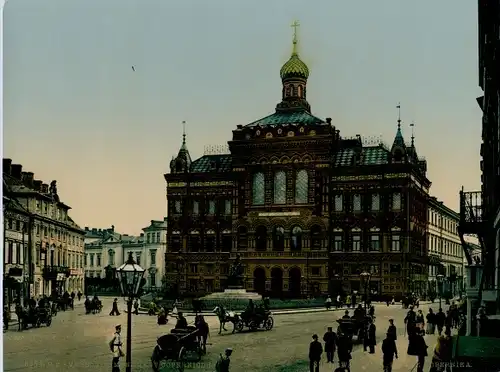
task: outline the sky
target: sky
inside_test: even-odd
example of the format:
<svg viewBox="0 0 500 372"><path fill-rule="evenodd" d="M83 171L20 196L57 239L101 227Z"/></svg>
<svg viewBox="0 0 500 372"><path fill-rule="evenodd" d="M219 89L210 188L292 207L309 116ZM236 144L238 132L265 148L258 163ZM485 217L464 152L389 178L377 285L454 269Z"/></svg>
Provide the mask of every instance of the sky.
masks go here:
<svg viewBox="0 0 500 372"><path fill-rule="evenodd" d="M295 19L299 20L299 55L309 65L308 98L313 114L323 118L330 117L342 136L380 136L390 145L397 129L397 103L401 102L402 129L408 142L411 135L409 124L413 121L418 154L427 159L432 194L458 211L458 193L462 185L469 190L480 189L479 151L481 140L481 112L475 100L479 96L477 60L477 4L469 1L443 0L323 1L275 0L271 1L191 0L10 0L4 8L4 155L47 183L56 179L61 200L72 207L71 216L81 226L106 228L112 225L122 233L137 234L153 219L161 219L166 215L165 182L163 175L169 170L169 163L181 144L183 119L187 122L187 144L193 158L201 156L206 145L219 145L228 142L237 124L246 124L272 113L281 96L280 68L290 55L293 30L290 26Z"/></svg>

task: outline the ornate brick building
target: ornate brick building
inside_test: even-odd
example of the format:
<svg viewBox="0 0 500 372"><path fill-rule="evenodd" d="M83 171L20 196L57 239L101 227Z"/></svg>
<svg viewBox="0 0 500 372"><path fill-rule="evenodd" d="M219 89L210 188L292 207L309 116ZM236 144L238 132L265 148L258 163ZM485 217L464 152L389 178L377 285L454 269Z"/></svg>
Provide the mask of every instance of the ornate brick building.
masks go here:
<svg viewBox="0 0 500 372"><path fill-rule="evenodd" d="M167 282L182 292L223 290L229 264L239 253L245 266L246 288L253 291L268 292L272 295L297 297L315 293L361 290L359 273L371 270L371 290L380 293L403 293L408 285L408 274L422 275L422 281L426 282L426 246L427 200L430 183L426 177L426 162L417 156L413 138L410 145L405 144L398 119L398 129L391 149L381 144L364 146L361 138L343 139L330 118L324 120L313 115L307 99L307 81L310 70L297 54L297 41L294 35L292 56L281 68L282 100L277 104L275 113L246 125L237 125L229 142L230 154L206 155L193 161L187 148L185 134L178 155L172 159L169 174L164 175L167 182L168 218Z"/></svg>

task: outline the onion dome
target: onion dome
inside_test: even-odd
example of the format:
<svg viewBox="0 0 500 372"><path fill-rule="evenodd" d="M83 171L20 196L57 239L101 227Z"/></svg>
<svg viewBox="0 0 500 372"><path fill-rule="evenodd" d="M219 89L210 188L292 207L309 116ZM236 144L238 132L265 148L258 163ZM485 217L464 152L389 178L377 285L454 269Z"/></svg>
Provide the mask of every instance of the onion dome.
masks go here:
<svg viewBox="0 0 500 372"><path fill-rule="evenodd" d="M299 57L295 50L295 42L294 44L294 51L291 56L289 60L283 65L280 71L280 75L282 80L289 78L299 77L300 78L307 79L309 76L309 70L307 66Z"/></svg>
<svg viewBox="0 0 500 372"><path fill-rule="evenodd" d="M309 76L309 70L306 64L299 58L297 48L298 41L297 40L297 27L299 26L298 22L294 22L291 27L294 27L293 48L292 53L290 58L282 67L280 71L280 75L282 80L289 78L298 78L307 79Z"/></svg>

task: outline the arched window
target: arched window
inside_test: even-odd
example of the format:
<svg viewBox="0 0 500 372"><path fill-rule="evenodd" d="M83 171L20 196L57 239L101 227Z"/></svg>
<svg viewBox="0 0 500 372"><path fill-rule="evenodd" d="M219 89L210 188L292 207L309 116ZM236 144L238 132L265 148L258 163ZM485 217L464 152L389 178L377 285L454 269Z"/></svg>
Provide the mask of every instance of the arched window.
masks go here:
<svg viewBox="0 0 500 372"><path fill-rule="evenodd" d="M284 171L278 171L275 173L274 180L274 204L285 204L286 202L286 175Z"/></svg>
<svg viewBox="0 0 500 372"><path fill-rule="evenodd" d="M302 86L299 85L297 88L298 97L301 97L302 95Z"/></svg>
<svg viewBox="0 0 500 372"><path fill-rule="evenodd" d="M278 226L274 228L273 233L273 250L276 251L283 251L284 249L284 228L280 226Z"/></svg>
<svg viewBox="0 0 500 372"><path fill-rule="evenodd" d="M322 231L320 226L316 225L313 225L310 230L311 248L314 249L321 249L322 243Z"/></svg>
<svg viewBox="0 0 500 372"><path fill-rule="evenodd" d="M306 170L301 170L296 173L295 189L295 203L300 204L302 204L307 203L308 195L308 189L309 185L308 174Z"/></svg>
<svg viewBox="0 0 500 372"><path fill-rule="evenodd" d="M260 172L255 174L254 174L253 178L252 189L252 204L255 205L263 205L264 203L264 199L265 195L264 192L265 182L264 173Z"/></svg>
<svg viewBox="0 0 500 372"><path fill-rule="evenodd" d="M200 240L200 236L197 234L193 234L188 237L188 243L189 251L192 252L199 252L200 250L201 241Z"/></svg>
<svg viewBox="0 0 500 372"><path fill-rule="evenodd" d="M255 233L256 249L258 251L266 251L267 247L267 230L265 226L258 226Z"/></svg>
<svg viewBox="0 0 500 372"><path fill-rule="evenodd" d="M237 239L238 247L236 248L245 248L248 246L248 242L247 229L245 226L240 226L237 231Z"/></svg>
<svg viewBox="0 0 500 372"><path fill-rule="evenodd" d="M291 233L290 242L290 246L291 250L296 251L300 251L302 248L302 230L299 226L296 226L292 229Z"/></svg>

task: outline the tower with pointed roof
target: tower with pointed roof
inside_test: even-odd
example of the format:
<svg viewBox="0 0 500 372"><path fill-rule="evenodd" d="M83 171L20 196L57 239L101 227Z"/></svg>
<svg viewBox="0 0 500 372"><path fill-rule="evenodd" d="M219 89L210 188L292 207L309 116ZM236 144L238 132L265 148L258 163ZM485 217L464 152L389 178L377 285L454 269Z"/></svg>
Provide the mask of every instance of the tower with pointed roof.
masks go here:
<svg viewBox="0 0 500 372"><path fill-rule="evenodd" d="M192 161L186 142L186 129L185 131L186 121L182 121L183 127L182 143L180 148L176 157L173 157L170 163L170 167L171 173L185 173L189 172Z"/></svg>

